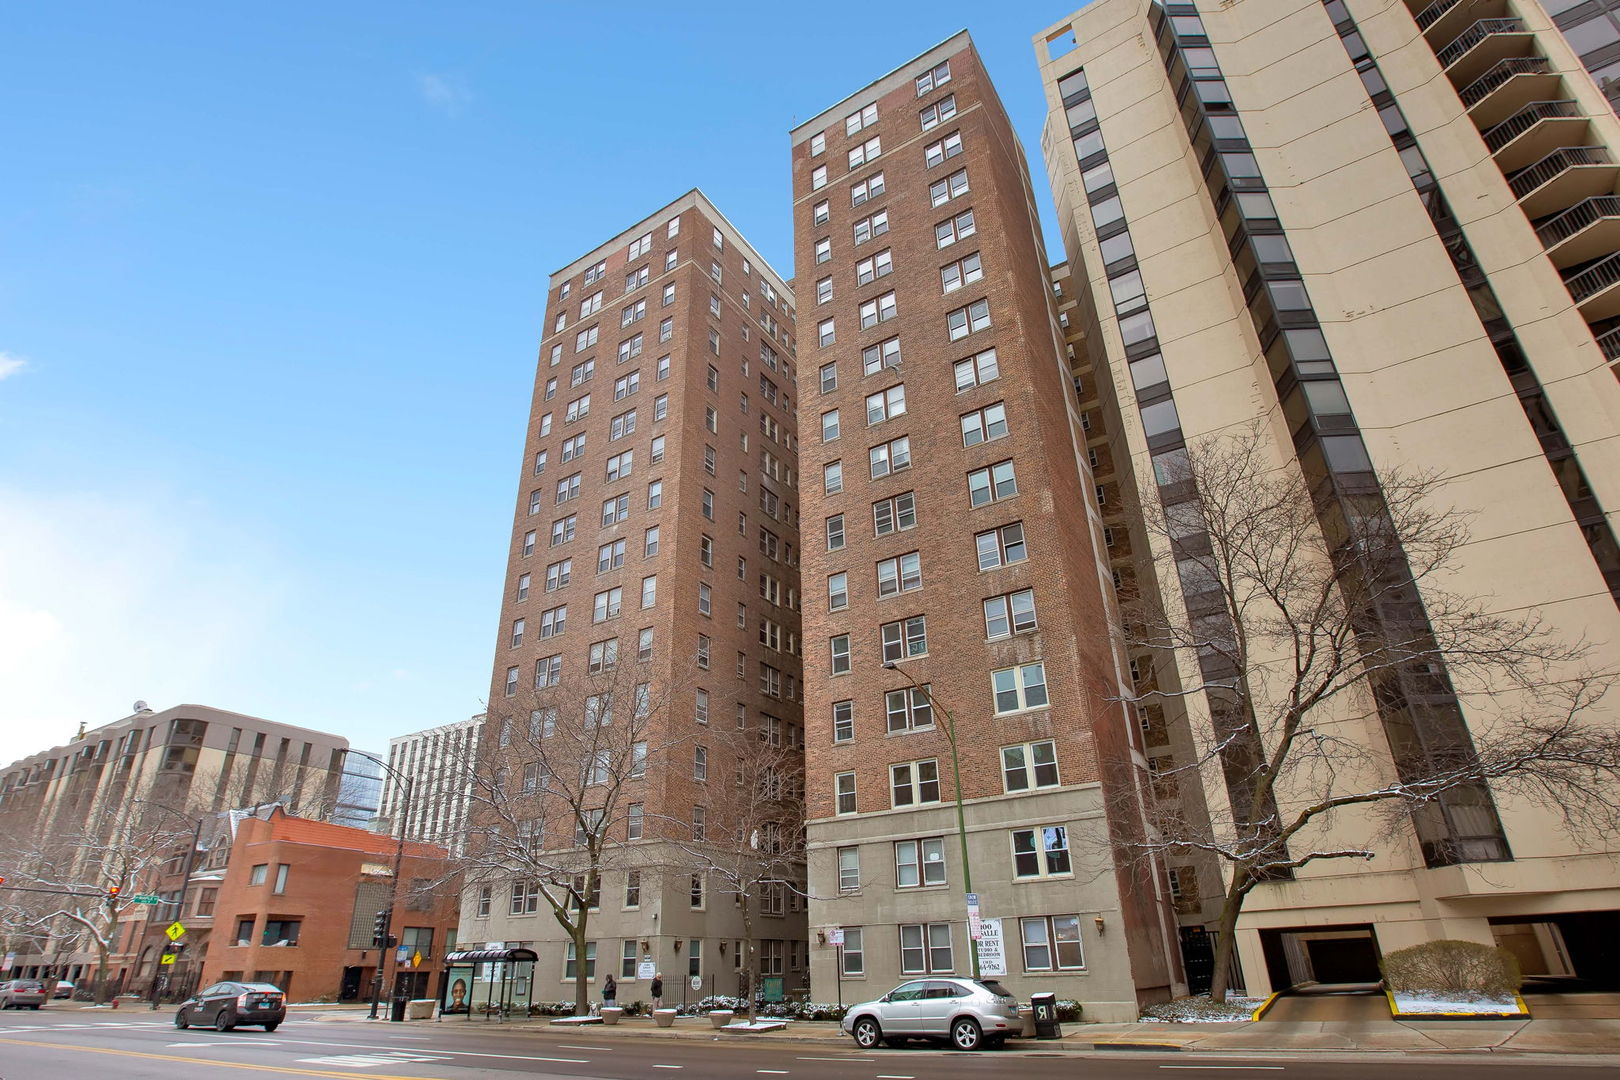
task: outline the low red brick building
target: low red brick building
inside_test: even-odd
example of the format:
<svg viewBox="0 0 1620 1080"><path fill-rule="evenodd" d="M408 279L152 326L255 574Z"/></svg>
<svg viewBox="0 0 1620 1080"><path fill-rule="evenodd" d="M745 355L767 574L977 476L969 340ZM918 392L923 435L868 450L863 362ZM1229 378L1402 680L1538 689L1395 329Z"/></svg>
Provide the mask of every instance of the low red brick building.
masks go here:
<svg viewBox="0 0 1620 1080"><path fill-rule="evenodd" d="M380 952L371 944L376 914L388 906L397 841L391 836L290 816L277 808L265 818L249 818L239 823L214 906L214 928L203 965L201 984L228 979L272 982L284 989L293 1002L325 998L359 1000L369 996ZM413 998L438 995L444 953L453 948L459 905L455 886L427 887L444 876L445 850L431 845L406 842L392 929L399 946L384 968L391 978L384 997L397 991Z"/></svg>

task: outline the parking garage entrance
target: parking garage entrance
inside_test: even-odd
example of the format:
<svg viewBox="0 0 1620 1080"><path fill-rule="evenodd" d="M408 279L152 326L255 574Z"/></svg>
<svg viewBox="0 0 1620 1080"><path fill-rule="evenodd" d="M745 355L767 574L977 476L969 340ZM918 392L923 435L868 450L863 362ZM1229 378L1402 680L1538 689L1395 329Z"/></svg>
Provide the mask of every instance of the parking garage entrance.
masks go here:
<svg viewBox="0 0 1620 1080"><path fill-rule="evenodd" d="M1306 983L1363 987L1380 981L1379 952L1372 924L1304 927L1261 930L1260 937L1270 983L1275 991Z"/></svg>

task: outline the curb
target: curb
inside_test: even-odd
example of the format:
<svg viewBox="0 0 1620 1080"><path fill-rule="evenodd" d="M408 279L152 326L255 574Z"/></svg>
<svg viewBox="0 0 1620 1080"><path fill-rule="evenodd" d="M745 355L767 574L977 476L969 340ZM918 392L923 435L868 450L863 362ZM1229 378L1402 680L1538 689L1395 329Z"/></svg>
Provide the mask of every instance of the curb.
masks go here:
<svg viewBox="0 0 1620 1080"><path fill-rule="evenodd" d="M1260 1021L1265 1014L1284 992L1278 991L1272 993L1254 1012L1251 1017L1252 1022Z"/></svg>
<svg viewBox="0 0 1620 1080"><path fill-rule="evenodd" d="M1104 1042L1091 1044L1091 1049L1099 1051L1113 1050L1159 1052L1182 1052L1188 1048L1182 1044L1170 1043L1130 1042L1120 1041L1118 1042Z"/></svg>

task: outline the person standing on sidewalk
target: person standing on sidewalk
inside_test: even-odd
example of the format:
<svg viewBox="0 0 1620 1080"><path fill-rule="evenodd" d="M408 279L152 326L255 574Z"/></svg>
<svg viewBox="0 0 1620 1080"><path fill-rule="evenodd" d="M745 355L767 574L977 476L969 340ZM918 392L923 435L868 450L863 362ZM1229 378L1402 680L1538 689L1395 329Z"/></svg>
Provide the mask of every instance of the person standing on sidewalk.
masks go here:
<svg viewBox="0 0 1620 1080"><path fill-rule="evenodd" d="M662 1008L663 982L662 973L657 973L652 981L650 990L652 1002L652 1008L657 1009Z"/></svg>
<svg viewBox="0 0 1620 1080"><path fill-rule="evenodd" d="M603 985L602 993L603 997L602 1004L603 1009L616 1007L616 983L612 975L608 974Z"/></svg>

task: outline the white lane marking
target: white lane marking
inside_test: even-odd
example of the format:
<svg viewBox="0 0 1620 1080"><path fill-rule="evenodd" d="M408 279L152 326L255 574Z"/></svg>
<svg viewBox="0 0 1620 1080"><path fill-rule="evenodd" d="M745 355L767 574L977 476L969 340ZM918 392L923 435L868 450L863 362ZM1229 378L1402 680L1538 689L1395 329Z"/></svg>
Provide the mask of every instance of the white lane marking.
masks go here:
<svg viewBox="0 0 1620 1080"><path fill-rule="evenodd" d="M596 1046L577 1045L563 1044L557 1044L559 1048L563 1048L581 1050L610 1051L618 1048Z"/></svg>
<svg viewBox="0 0 1620 1080"><path fill-rule="evenodd" d="M685 1066L666 1064L653 1064L652 1068L669 1069L681 1069Z"/></svg>
<svg viewBox="0 0 1620 1080"><path fill-rule="evenodd" d="M363 1068L379 1065L399 1065L403 1064L446 1061L451 1059L439 1056L412 1054L397 1051L383 1054L369 1054L337 1055L300 1059L296 1060L305 1063Z"/></svg>
<svg viewBox="0 0 1620 1080"><path fill-rule="evenodd" d="M507 1060L581 1064L588 1063L588 1059L491 1053L449 1050L442 1050L434 1052L449 1057L469 1057ZM256 1040L234 1039L231 1043L261 1042L271 1045L282 1045L290 1043L339 1048L391 1050L391 1046L372 1044L360 1044L279 1037L273 1040Z"/></svg>
<svg viewBox="0 0 1620 1080"><path fill-rule="evenodd" d="M878 1074L877 1080L915 1080L915 1076L906 1075Z"/></svg>
<svg viewBox="0 0 1620 1080"><path fill-rule="evenodd" d="M878 1060L874 1058L857 1057L853 1056L845 1057L815 1056L798 1056L798 1060L822 1061L831 1062L872 1062Z"/></svg>
<svg viewBox="0 0 1620 1080"><path fill-rule="evenodd" d="M787 1070L771 1069L759 1069L755 1071L759 1074L785 1075L789 1072Z"/></svg>
<svg viewBox="0 0 1620 1080"><path fill-rule="evenodd" d="M1240 1070L1282 1070L1286 1067L1279 1065L1160 1065L1160 1069L1199 1070L1223 1070L1227 1071Z"/></svg>

